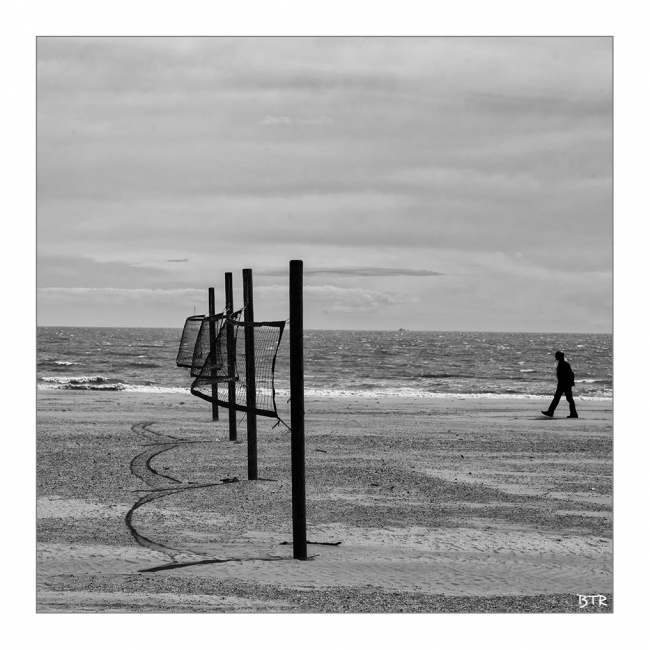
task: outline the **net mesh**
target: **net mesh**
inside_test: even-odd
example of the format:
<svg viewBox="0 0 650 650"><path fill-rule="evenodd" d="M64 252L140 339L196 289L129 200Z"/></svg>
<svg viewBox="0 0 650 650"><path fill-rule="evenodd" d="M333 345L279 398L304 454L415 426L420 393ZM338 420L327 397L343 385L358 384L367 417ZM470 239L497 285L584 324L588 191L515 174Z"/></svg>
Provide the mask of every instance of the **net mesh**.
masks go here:
<svg viewBox="0 0 650 650"><path fill-rule="evenodd" d="M278 417L275 395L274 379L276 359L285 325L285 321L263 322L246 322L229 319L222 321L204 362L191 387L191 394L224 407L230 407L228 386L232 382L235 389L234 407L238 410L248 412L247 395L249 381L255 389L255 404L251 411L259 415L271 417ZM247 333L254 338L255 375L249 378L247 374L245 351L245 341ZM229 330L233 339L234 359L228 364L227 342ZM210 362L211 357L217 364Z"/></svg>
<svg viewBox="0 0 650 650"><path fill-rule="evenodd" d="M194 351L197 339L203 320L206 316L202 315L196 316L196 315L186 319L182 334L176 361L177 366L182 367L191 368L194 356Z"/></svg>
<svg viewBox="0 0 650 650"><path fill-rule="evenodd" d="M206 372L216 377L223 373L226 365L227 353L225 346L213 345L217 340L225 322L227 317L225 312L216 315L203 317L196 339L193 354L190 373L192 377L197 377Z"/></svg>

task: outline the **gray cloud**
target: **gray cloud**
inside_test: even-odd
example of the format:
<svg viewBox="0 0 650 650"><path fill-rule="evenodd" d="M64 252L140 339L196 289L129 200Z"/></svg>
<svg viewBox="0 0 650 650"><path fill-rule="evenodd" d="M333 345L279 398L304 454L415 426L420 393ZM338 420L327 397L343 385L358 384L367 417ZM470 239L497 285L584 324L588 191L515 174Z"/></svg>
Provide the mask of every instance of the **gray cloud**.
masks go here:
<svg viewBox="0 0 650 650"><path fill-rule="evenodd" d="M329 311L338 312L371 312L384 308L392 308L419 302L417 297L389 291L381 291L356 288L343 288L325 285L306 287L305 292L307 299L314 299L321 303L328 305Z"/></svg>
<svg viewBox="0 0 650 650"><path fill-rule="evenodd" d="M195 283L195 278L186 278L170 270L148 265L118 261L100 262L89 257L70 255L40 255L37 261L37 287L42 288L103 288L128 289L136 286L152 289L179 289ZM176 260L182 262L188 260Z"/></svg>
<svg viewBox="0 0 650 650"><path fill-rule="evenodd" d="M38 201L39 286L177 288L206 285L211 274L245 266L273 269L265 275L286 275L285 260L304 258L306 276L328 276L327 283L401 292L411 283L437 294L484 252L509 255L519 252L545 270L605 270L611 267L612 209L611 38L129 38L39 38L37 51ZM476 316L466 315L468 329L481 317L470 285L452 295ZM446 274L439 282L407 282L404 278L442 275L426 269L431 259ZM522 286L507 297L516 306L533 292ZM503 315L503 328L515 321ZM464 268L455 266L462 251Z"/></svg>
<svg viewBox="0 0 650 650"><path fill-rule="evenodd" d="M607 93L594 97L566 97L562 95L549 96L545 95L526 95L500 94L484 92L468 94L466 98L466 107L485 114L504 115L507 119L515 116L520 120L526 115L538 116L548 120L561 118L568 119L574 119L578 117L582 120L595 118L608 120L612 118L613 106L611 90L607 88Z"/></svg>
<svg viewBox="0 0 650 650"><path fill-rule="evenodd" d="M118 288L126 288L141 285L154 286L166 278L166 273L157 269L149 268L123 262L99 262L89 257L68 255L43 255L38 258L37 265L37 283L40 288L51 287L84 287L88 288L112 286Z"/></svg>
<svg viewBox="0 0 650 650"><path fill-rule="evenodd" d="M357 277L374 277L425 276L440 276L444 274L434 271L413 269L374 267L351 267L306 267L303 271L304 276L334 276ZM265 271L260 271L258 275L273 276L277 276L286 275L287 269L272 269Z"/></svg>
<svg viewBox="0 0 650 650"><path fill-rule="evenodd" d="M273 125L290 125L294 124L303 125L316 125L333 124L332 118L324 116L321 116L313 118L291 118L284 116L272 116L266 115L260 123L261 124L266 126Z"/></svg>

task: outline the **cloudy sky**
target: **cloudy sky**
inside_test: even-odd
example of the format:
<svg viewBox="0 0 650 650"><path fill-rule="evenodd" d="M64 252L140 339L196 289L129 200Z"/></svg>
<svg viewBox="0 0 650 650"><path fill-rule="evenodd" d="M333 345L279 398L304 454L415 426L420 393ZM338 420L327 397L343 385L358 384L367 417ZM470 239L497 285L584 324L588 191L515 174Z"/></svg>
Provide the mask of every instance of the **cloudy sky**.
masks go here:
<svg viewBox="0 0 650 650"><path fill-rule="evenodd" d="M233 272L236 307L241 305L241 269L253 268L257 320L288 318L288 266L291 258L305 261L305 328L602 332L612 331L612 40L608 38L132 38L54 38L37 39L37 259L39 325L145 326L181 327L185 316L206 311L208 286L215 286L219 309L223 304L224 272Z"/></svg>

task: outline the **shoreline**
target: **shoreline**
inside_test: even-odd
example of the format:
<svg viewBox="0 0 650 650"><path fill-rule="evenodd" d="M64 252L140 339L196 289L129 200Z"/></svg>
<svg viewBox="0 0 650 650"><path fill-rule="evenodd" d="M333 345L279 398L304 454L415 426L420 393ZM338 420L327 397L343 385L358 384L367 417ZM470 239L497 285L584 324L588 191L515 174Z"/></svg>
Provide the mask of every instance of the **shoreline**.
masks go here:
<svg viewBox="0 0 650 650"><path fill-rule="evenodd" d="M339 391L332 389L305 389L305 398L357 399L415 399L419 400L436 399L523 400L549 401L553 398L552 394L546 395L507 393L444 393L385 391L370 392L366 391ZM44 384L37 384L37 391L49 392L54 391L83 393L90 392L154 394L174 394L192 397L190 389L185 387L162 387L140 386L124 384L75 387ZM613 402L613 396L586 396L574 395L574 401L579 402ZM289 397L290 390L278 389L276 393L277 398Z"/></svg>
<svg viewBox="0 0 650 650"><path fill-rule="evenodd" d="M578 420L567 420L568 406L562 402L553 420L538 412L548 404L529 399L434 399L306 396L306 461L308 534L311 563L291 559L291 479L288 431L271 418L258 418L258 459L262 481L247 481L246 420L238 413L238 444L229 441L227 409L220 409L220 420L212 423L209 404L186 394L47 390L37 392L38 611L613 611L578 607L576 593L612 595L612 411L610 401L583 402ZM132 509L148 491L171 486L180 489ZM155 546L141 546L124 523L128 512L136 532ZM222 479L236 476L239 482L223 484Z"/></svg>

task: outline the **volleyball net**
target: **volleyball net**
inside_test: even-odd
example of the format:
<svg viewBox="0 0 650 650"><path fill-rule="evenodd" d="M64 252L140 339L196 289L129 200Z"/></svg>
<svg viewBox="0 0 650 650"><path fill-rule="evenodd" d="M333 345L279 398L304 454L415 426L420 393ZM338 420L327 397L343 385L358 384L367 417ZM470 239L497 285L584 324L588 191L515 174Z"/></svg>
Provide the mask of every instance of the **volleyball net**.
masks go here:
<svg viewBox="0 0 650 650"><path fill-rule="evenodd" d="M194 379L190 389L191 394L217 405L262 416L278 418L274 380L277 355L286 323L282 321L248 322L240 320L243 309L228 316L225 312L212 316L192 316L186 320L182 335L176 362L178 366L190 368L190 374Z"/></svg>

